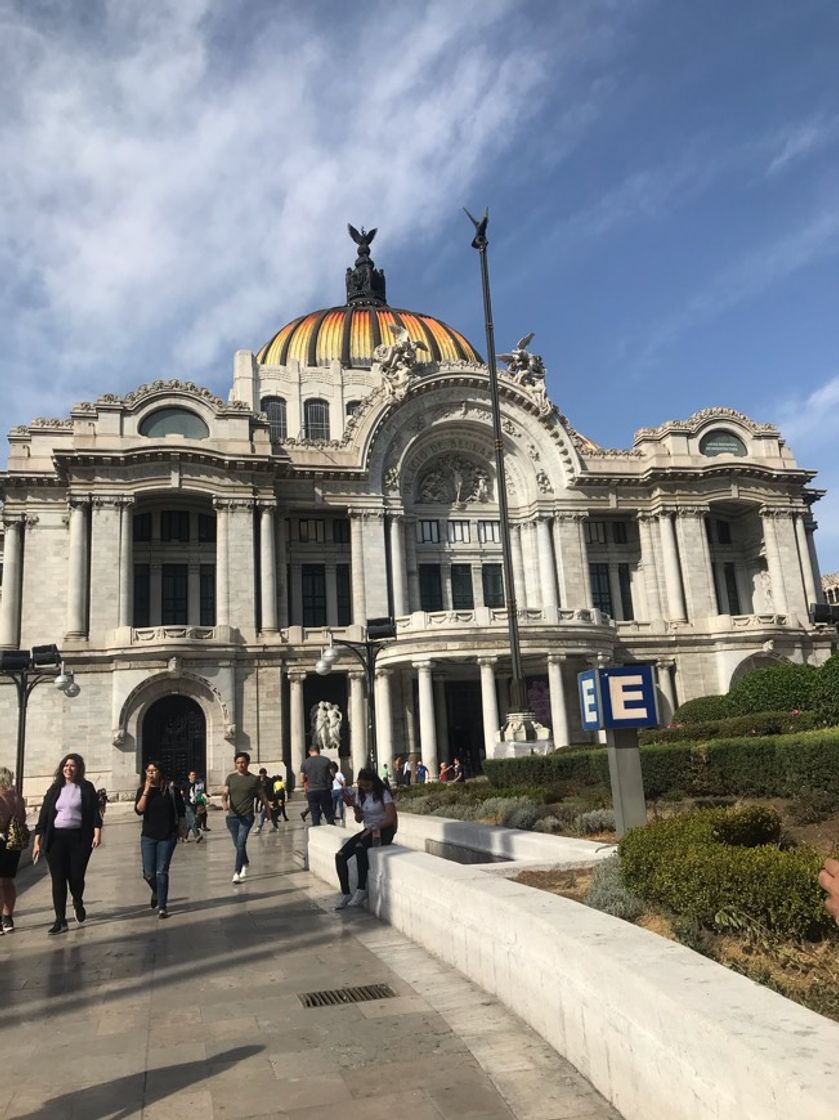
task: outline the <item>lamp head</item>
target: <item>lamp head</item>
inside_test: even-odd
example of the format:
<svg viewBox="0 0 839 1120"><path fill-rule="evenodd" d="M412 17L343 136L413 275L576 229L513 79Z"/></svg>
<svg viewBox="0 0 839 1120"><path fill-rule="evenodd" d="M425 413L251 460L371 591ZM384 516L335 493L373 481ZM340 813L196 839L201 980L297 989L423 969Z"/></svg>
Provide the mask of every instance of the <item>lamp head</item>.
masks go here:
<svg viewBox="0 0 839 1120"><path fill-rule="evenodd" d="M322 656L315 665L315 672L319 675L323 676L328 675L331 671L331 666Z"/></svg>
<svg viewBox="0 0 839 1120"><path fill-rule="evenodd" d="M333 645L331 644L322 651L321 660L325 662L327 665L331 665L339 656L339 650Z"/></svg>

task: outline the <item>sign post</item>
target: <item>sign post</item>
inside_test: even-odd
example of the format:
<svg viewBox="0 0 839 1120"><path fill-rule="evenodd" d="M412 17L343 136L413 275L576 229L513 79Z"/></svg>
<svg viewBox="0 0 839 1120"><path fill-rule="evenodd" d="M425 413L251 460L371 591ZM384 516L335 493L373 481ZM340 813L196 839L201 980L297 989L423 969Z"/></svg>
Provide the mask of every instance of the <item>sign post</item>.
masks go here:
<svg viewBox="0 0 839 1120"><path fill-rule="evenodd" d="M651 666L623 666L614 668L590 669L578 675L578 686L583 727L589 730L606 730L607 750L617 836L622 837L630 828L646 825L646 810L637 729L658 725L655 684Z"/></svg>

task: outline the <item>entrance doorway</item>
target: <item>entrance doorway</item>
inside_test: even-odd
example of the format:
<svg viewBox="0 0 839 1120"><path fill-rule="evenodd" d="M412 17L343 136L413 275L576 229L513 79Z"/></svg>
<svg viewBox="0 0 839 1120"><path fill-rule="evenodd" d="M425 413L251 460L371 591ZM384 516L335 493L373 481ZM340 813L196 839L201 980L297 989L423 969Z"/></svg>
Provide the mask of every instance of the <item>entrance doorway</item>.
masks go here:
<svg viewBox="0 0 839 1120"><path fill-rule="evenodd" d="M206 721L203 711L194 700L179 694L160 698L151 706L143 719L142 732L142 761L143 771L150 760L158 760L167 778L183 781L191 769L203 777L206 772Z"/></svg>
<svg viewBox="0 0 839 1120"><path fill-rule="evenodd" d="M449 762L455 757L459 757L468 777L482 773L482 763L485 754L483 736L483 720L480 682L469 680L446 681L445 690L448 722Z"/></svg>

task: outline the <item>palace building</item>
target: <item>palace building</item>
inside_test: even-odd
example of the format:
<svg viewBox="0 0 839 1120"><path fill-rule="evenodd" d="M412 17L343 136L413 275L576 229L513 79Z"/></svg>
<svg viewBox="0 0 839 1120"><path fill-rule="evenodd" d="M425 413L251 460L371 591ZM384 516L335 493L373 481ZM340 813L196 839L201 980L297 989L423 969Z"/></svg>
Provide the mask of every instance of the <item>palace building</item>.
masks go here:
<svg viewBox="0 0 839 1120"><path fill-rule="evenodd" d="M379 763L412 751L432 769L457 754L478 771L483 755L493 753L506 712L510 664L488 371L475 344L433 315L398 309L388 304L384 276L369 257L372 234L353 232L358 258L347 271L345 304L301 315L278 330L258 352L238 351L227 400L190 381L160 380L73 406L69 418L41 418L11 430L8 470L0 476L2 572L0 650L56 642L81 688L75 699L44 685L33 691L28 714L25 792L40 793L63 750L81 750L95 781L118 793L135 790L143 761L156 756L176 776L194 767L217 785L240 748L258 765L297 769L305 753L312 709L324 700L341 711L341 749L349 774L363 764L367 750L365 672L348 650L324 677L313 670L330 636L360 641L367 619L394 616L397 636L378 656L375 684ZM814 473L799 466L776 427L719 407L639 430L628 449L603 448L577 432L547 394L544 365L527 338L505 356L499 376L514 580L529 704L557 747L591 740L580 724L575 675L599 660L654 665L663 720L685 699L726 690L744 671L783 660L819 663L829 656L835 629L810 625L808 604L824 599L813 540ZM17 696L11 681L0 677L0 763L14 767Z"/></svg>

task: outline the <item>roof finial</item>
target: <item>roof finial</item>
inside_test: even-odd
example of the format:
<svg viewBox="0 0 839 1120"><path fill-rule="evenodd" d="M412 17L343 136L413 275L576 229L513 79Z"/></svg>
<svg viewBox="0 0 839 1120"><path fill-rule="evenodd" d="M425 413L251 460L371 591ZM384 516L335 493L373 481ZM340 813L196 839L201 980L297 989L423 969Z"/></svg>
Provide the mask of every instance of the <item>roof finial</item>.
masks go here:
<svg viewBox="0 0 839 1120"><path fill-rule="evenodd" d="M376 269L370 255L370 246L377 232L375 228L368 232L362 227L360 232L349 223L348 228L351 237L358 247L358 251L354 266L347 269L346 278L347 304L359 306L386 306L385 274L382 270Z"/></svg>

